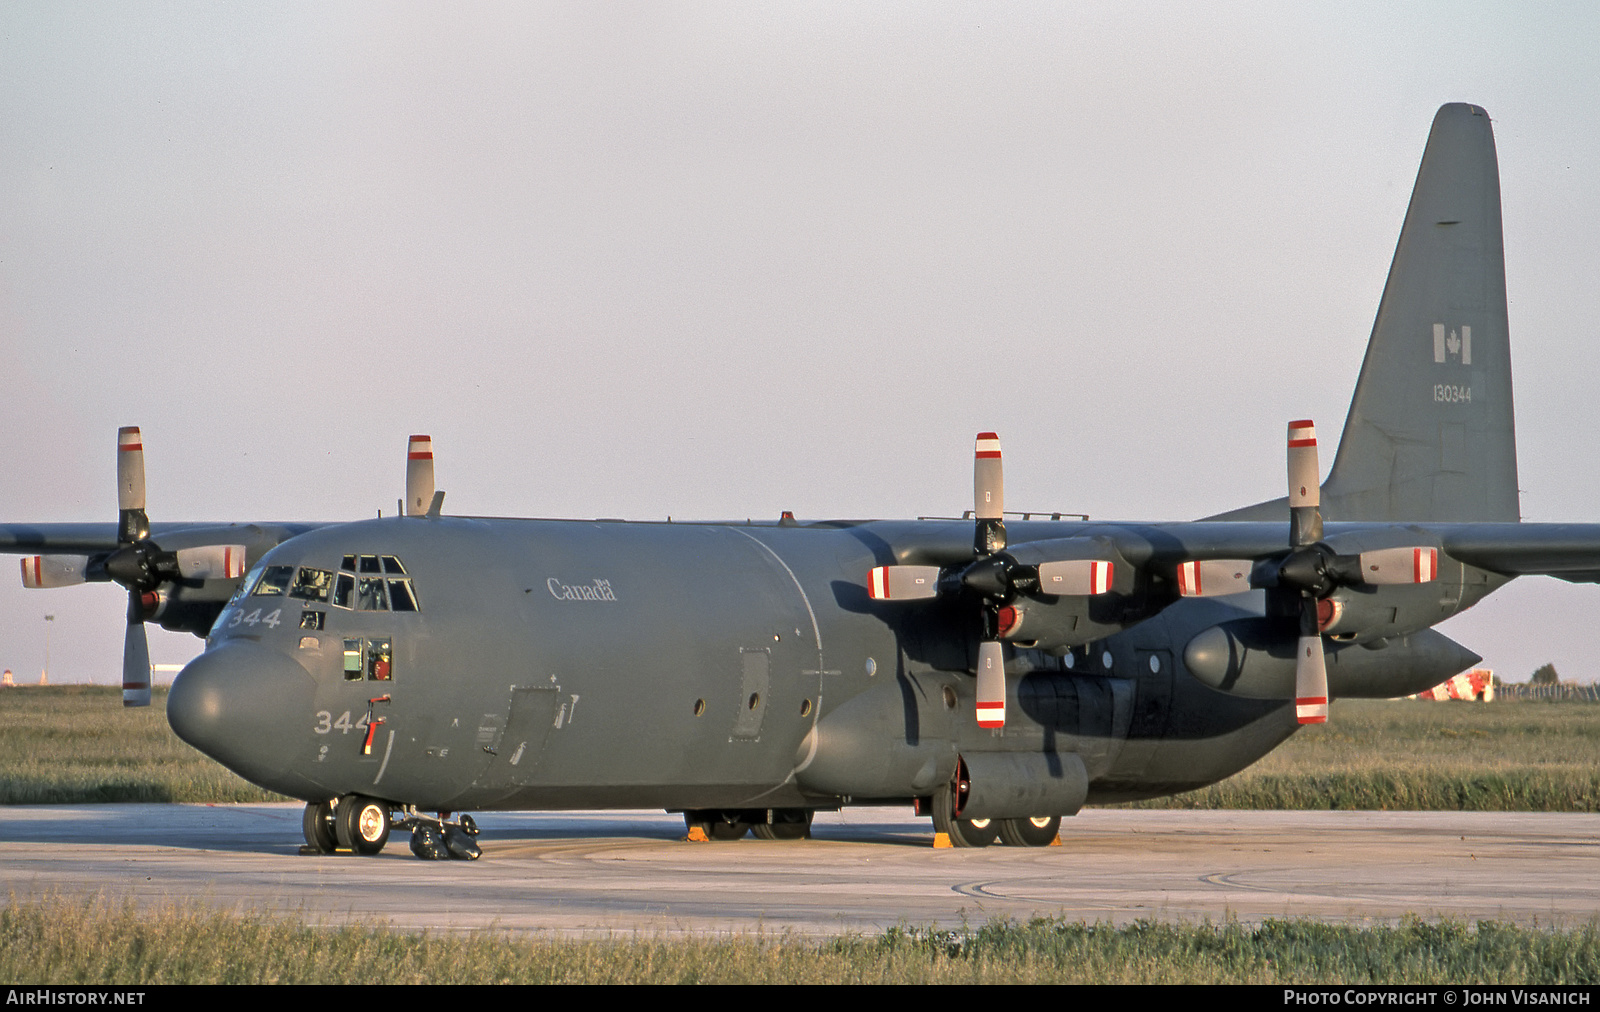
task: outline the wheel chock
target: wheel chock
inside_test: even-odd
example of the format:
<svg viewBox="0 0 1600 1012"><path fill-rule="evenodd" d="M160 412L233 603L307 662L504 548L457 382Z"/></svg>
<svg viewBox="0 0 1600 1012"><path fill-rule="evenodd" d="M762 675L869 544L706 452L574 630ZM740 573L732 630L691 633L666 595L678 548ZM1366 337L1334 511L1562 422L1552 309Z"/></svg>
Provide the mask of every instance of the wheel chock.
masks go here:
<svg viewBox="0 0 1600 1012"><path fill-rule="evenodd" d="M689 829L685 842L706 843L712 842L701 827L697 826Z"/></svg>
<svg viewBox="0 0 1600 1012"><path fill-rule="evenodd" d="M943 832L935 832L933 846L936 849L953 847L948 834Z"/></svg>

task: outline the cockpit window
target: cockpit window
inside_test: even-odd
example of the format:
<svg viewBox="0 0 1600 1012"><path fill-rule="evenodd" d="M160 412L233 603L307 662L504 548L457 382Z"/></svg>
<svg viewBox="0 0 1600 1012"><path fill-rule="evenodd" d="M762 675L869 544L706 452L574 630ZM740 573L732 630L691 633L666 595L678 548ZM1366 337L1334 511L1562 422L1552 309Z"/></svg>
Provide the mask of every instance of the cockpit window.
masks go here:
<svg viewBox="0 0 1600 1012"><path fill-rule="evenodd" d="M246 576L230 599L230 605L239 601L246 597L259 580L264 569L264 565L258 564Z"/></svg>
<svg viewBox="0 0 1600 1012"><path fill-rule="evenodd" d="M361 611L418 612L420 607L411 579L401 560L391 555L352 555L343 556L340 573L313 571L326 578L326 596L315 600L331 600L331 604L338 608ZM307 570L301 570L303 580Z"/></svg>
<svg viewBox="0 0 1600 1012"><path fill-rule="evenodd" d="M302 566L299 570L290 593L292 598L322 603L327 603L333 585L334 574L329 571Z"/></svg>
<svg viewBox="0 0 1600 1012"><path fill-rule="evenodd" d="M295 567L291 566L268 566L253 590L254 596L283 596L289 586Z"/></svg>
<svg viewBox="0 0 1600 1012"><path fill-rule="evenodd" d="M388 607L383 580L379 579L361 578L357 583L356 606L357 611L386 611Z"/></svg>
<svg viewBox="0 0 1600 1012"><path fill-rule="evenodd" d="M391 610L398 612L414 612L418 610L409 580L392 579L388 581Z"/></svg>

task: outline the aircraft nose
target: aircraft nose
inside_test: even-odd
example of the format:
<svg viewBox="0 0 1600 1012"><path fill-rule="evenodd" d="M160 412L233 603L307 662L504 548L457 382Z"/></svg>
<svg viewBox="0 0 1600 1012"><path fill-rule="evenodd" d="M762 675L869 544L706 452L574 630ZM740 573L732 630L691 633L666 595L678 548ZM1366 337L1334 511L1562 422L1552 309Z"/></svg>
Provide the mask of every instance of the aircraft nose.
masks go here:
<svg viewBox="0 0 1600 1012"><path fill-rule="evenodd" d="M310 676L294 659L250 641L233 640L209 650L190 662L176 678L168 696L167 713L170 726L181 739L258 785L290 794L302 780L292 772L296 736L291 732L301 719L309 720L316 686Z"/></svg>

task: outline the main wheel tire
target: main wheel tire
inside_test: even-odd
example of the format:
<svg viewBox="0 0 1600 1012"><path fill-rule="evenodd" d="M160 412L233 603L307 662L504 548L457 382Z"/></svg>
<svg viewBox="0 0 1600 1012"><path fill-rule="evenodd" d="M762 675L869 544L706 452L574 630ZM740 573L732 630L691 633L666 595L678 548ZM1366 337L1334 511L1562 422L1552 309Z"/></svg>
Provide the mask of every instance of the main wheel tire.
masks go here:
<svg viewBox="0 0 1600 1012"><path fill-rule="evenodd" d="M362 855L373 855L379 853L387 842L390 830L390 811L387 803L357 795L346 795L339 800L334 821L338 844Z"/></svg>
<svg viewBox="0 0 1600 1012"><path fill-rule="evenodd" d="M932 819L936 833L945 833L954 847L986 847L993 843L999 834L999 820L990 819L978 820L959 819L954 814L954 790L950 787L945 787L936 792L933 798Z"/></svg>
<svg viewBox="0 0 1600 1012"><path fill-rule="evenodd" d="M742 839L751 828L749 823L741 822L729 822L719 818L712 822L710 835L712 839L720 841L732 841Z"/></svg>
<svg viewBox="0 0 1600 1012"><path fill-rule="evenodd" d="M1059 833L1061 817L1055 816L997 820L999 824L999 836L1002 842L1009 846L1028 847L1038 847L1049 846L1056 838Z"/></svg>
<svg viewBox="0 0 1600 1012"><path fill-rule="evenodd" d="M770 822L758 822L751 825L750 830L754 838L766 840L797 840L810 838L812 821L814 812L808 809L785 809L772 811Z"/></svg>
<svg viewBox="0 0 1600 1012"><path fill-rule="evenodd" d="M333 802L329 801L307 803L303 816L303 832L307 845L311 852L318 854L334 854L338 844L334 822Z"/></svg>

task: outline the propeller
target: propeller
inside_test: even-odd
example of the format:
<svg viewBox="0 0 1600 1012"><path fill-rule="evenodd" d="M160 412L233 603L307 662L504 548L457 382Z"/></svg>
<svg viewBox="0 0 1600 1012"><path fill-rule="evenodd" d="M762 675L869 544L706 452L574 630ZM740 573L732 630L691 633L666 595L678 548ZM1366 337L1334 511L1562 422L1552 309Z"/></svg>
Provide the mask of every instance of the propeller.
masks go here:
<svg viewBox="0 0 1600 1012"><path fill-rule="evenodd" d="M1300 724L1327 722L1328 700L1325 648L1319 605L1343 586L1417 584L1431 582L1437 574L1437 548L1426 546L1408 546L1341 554L1323 540L1323 520L1320 510L1319 461L1314 423L1310 419L1289 422L1287 438L1288 503L1290 514L1289 552L1266 564L1246 559L1195 560L1182 563L1177 570L1177 583L1181 597L1232 595L1257 586L1279 586L1299 595L1298 638L1296 656L1296 713Z"/></svg>
<svg viewBox="0 0 1600 1012"><path fill-rule="evenodd" d="M150 664L145 622L160 606L162 585L178 581L192 582L214 579L237 579L245 573L246 547L242 545L205 545L166 552L149 537L149 522L145 510L145 472L140 428L129 425L118 430L117 474L119 515L116 550L96 555L58 555L25 557L21 561L23 585L29 588L63 587L88 582L114 581L129 591L122 671L124 706L145 706L150 704Z"/></svg>
<svg viewBox="0 0 1600 1012"><path fill-rule="evenodd" d="M894 565L874 567L868 575L868 597L881 601L929 600L943 594L964 594L978 597L982 632L977 654L976 717L980 728L1004 727L1006 689L1002 640L1019 632L1024 610L1015 603L1020 595L1086 596L1108 592L1114 568L1110 561L1087 559L1050 560L1033 565L1023 564L1006 551L1002 454L999 436L989 431L976 437L974 464L974 544L972 561L949 569L925 565Z"/></svg>

